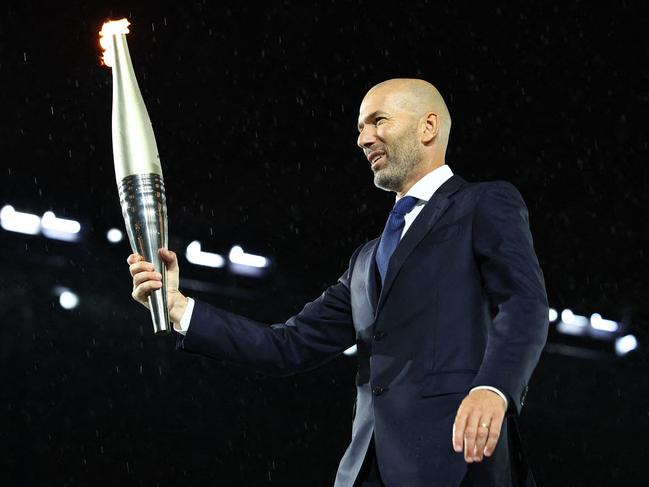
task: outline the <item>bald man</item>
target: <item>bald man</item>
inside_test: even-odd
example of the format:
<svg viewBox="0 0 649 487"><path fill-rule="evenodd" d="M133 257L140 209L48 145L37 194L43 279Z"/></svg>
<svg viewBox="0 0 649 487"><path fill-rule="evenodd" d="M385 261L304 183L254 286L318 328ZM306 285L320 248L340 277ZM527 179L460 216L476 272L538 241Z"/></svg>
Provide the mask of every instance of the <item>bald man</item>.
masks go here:
<svg viewBox="0 0 649 487"><path fill-rule="evenodd" d="M358 120L358 144L369 162L376 187L396 193L395 205L380 236L356 249L345 272L334 285L284 323L268 326L184 296L178 289L178 263L174 252L160 251L168 267L169 316L179 334L178 348L283 376L309 370L328 361L355 344L358 352L357 392L351 441L340 463L334 487L451 487L455 486L498 487L535 485L531 475L521 459L515 422L524 401L528 383L547 338L548 308L543 278L534 250L525 205L517 189L505 182L469 183L454 174L444 160L452 121L442 95L429 82L413 79L390 79L371 88L361 103ZM161 276L138 255L128 256L133 283L133 298L146 306L147 294L161 287Z"/></svg>

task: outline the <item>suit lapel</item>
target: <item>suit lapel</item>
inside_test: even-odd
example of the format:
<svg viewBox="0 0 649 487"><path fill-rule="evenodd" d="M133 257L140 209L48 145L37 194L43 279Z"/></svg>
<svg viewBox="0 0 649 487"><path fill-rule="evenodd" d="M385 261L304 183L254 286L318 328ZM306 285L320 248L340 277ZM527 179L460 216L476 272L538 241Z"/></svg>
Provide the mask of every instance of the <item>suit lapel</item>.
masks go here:
<svg viewBox="0 0 649 487"><path fill-rule="evenodd" d="M368 298L371 304L374 315L377 308L379 293L379 283L380 277L378 274L375 258L380 238L377 238L371 248L369 253L370 257L366 271L366 278Z"/></svg>
<svg viewBox="0 0 649 487"><path fill-rule="evenodd" d="M454 201L449 197L458 190L465 182L461 177L453 175L437 190L421 211L397 246L390 260L386 273L386 277L374 312L378 314L404 262L419 243L431 230ZM372 281L371 277L368 281L368 287ZM376 248L372 255L374 256ZM376 287L376 279L374 281Z"/></svg>
<svg viewBox="0 0 649 487"><path fill-rule="evenodd" d="M352 314L356 331L360 333L371 326L374 318L378 299L376 272L376 268L374 261L378 239L376 239L364 245L357 257L352 271L350 287L351 291L352 307Z"/></svg>

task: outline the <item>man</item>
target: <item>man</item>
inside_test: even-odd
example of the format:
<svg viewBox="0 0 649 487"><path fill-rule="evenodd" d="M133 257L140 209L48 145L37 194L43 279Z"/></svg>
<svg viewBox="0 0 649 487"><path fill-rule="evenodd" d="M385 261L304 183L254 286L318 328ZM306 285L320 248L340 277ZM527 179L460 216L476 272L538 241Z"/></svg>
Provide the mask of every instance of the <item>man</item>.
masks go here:
<svg viewBox="0 0 649 487"><path fill-rule="evenodd" d="M370 486L425 487L534 485L520 461L515 420L522 406L528 382L547 338L548 308L542 273L533 249L525 205L518 191L508 183L468 183L454 174L444 162L452 119L438 90L424 80L392 79L372 87L360 105L358 145L367 156L377 187L396 193L397 202L380 237L361 246L352 255L348 269L333 286L286 323L267 326L198 301L189 300L178 291L178 265L175 253L160 250L169 272L169 307L171 320L180 334L178 348L257 368L270 374L287 375L317 367L356 343L358 352L357 395L351 442L339 465L335 487ZM161 276L138 255L129 256L134 299L145 305L147 293L161 287Z"/></svg>

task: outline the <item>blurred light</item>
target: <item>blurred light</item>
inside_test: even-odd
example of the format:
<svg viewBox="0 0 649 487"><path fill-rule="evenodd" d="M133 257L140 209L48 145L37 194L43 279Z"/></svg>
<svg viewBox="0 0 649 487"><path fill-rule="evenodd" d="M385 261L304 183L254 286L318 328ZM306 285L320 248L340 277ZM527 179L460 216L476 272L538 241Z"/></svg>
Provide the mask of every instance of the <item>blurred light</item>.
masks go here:
<svg viewBox="0 0 649 487"><path fill-rule="evenodd" d="M556 321L558 318L558 313L555 309L551 308L549 310L549 321L552 322Z"/></svg>
<svg viewBox="0 0 649 487"><path fill-rule="evenodd" d="M586 316L575 315L570 309L564 309L561 313L561 321L556 325L557 331L565 334L578 336L582 335L586 332L589 320Z"/></svg>
<svg viewBox="0 0 649 487"><path fill-rule="evenodd" d="M54 213L49 211L44 213L41 222L42 232L46 237L59 240L68 241L76 241L81 228L80 223L74 220L64 219L56 217Z"/></svg>
<svg viewBox="0 0 649 487"><path fill-rule="evenodd" d="M592 314L590 319L590 323L593 328L597 330L602 331L613 333L617 332L620 328L617 322L611 320L603 319L599 313Z"/></svg>
<svg viewBox="0 0 649 487"><path fill-rule="evenodd" d="M241 265L246 266L258 268L263 268L268 267L270 261L265 257L257 255L245 253L241 246L236 245L231 248L229 255L229 259L232 263Z"/></svg>
<svg viewBox="0 0 649 487"><path fill-rule="evenodd" d="M564 309L561 314L561 321L568 325L572 325L580 327L584 327L589 324L589 320L587 317L573 314L573 312L569 309Z"/></svg>
<svg viewBox="0 0 649 487"><path fill-rule="evenodd" d="M5 205L0 211L0 224L5 230L15 232L33 235L39 234L41 219L36 215L25 213L15 211L13 207L9 205Z"/></svg>
<svg viewBox="0 0 649 487"><path fill-rule="evenodd" d="M220 255L215 253L205 252L201 250L201 243L198 241L193 241L187 246L185 255L187 260L191 263L197 265L215 268L222 268L225 264L225 259Z"/></svg>
<svg viewBox="0 0 649 487"><path fill-rule="evenodd" d="M78 295L73 292L68 290L63 290L59 296L59 302L62 308L69 310L76 308L79 304L79 299Z"/></svg>
<svg viewBox="0 0 649 487"><path fill-rule="evenodd" d="M120 230L116 228L112 228L108 230L107 235L106 235L109 242L114 243L118 243L122 241L123 237L123 232Z"/></svg>
<svg viewBox="0 0 649 487"><path fill-rule="evenodd" d="M586 328L578 325L570 324L560 321L556 327L557 331L564 334L578 336L584 335L586 331Z"/></svg>
<svg viewBox="0 0 649 487"><path fill-rule="evenodd" d="M622 356L638 348L638 343L636 337L630 334L623 337L617 338L615 342L615 350L617 355Z"/></svg>
<svg viewBox="0 0 649 487"><path fill-rule="evenodd" d="M352 356L356 354L357 352L357 345L353 345L344 351L343 354L347 356Z"/></svg>

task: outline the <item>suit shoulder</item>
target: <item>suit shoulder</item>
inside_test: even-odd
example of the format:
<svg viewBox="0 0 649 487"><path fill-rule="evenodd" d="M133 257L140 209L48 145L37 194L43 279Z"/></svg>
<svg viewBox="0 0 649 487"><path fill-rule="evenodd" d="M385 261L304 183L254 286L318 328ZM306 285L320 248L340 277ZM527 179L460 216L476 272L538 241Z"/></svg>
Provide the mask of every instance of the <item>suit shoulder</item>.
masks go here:
<svg viewBox="0 0 649 487"><path fill-rule="evenodd" d="M518 193L519 191L514 184L504 180L496 180L492 181L467 182L465 186L466 189L478 192L502 191L507 192L513 192Z"/></svg>
<svg viewBox="0 0 649 487"><path fill-rule="evenodd" d="M520 192L515 185L507 181L501 180L496 180L494 181L473 182L465 184L465 190L472 192L476 197L477 199L488 198L496 196L500 196L507 197L518 200L524 200Z"/></svg>

